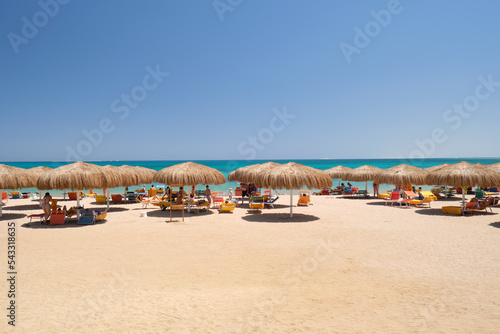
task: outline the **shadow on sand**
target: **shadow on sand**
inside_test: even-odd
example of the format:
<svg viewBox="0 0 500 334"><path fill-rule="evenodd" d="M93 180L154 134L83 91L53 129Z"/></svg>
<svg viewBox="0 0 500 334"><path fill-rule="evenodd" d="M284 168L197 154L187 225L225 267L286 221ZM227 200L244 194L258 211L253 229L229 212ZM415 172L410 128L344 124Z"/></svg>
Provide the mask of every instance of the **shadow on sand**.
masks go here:
<svg viewBox="0 0 500 334"><path fill-rule="evenodd" d="M24 214L14 213L6 213L4 212L0 218L0 221L5 221L17 219L24 218L28 215Z"/></svg>
<svg viewBox="0 0 500 334"><path fill-rule="evenodd" d="M491 226L496 228L500 228L500 222L496 222L489 224Z"/></svg>
<svg viewBox="0 0 500 334"><path fill-rule="evenodd" d="M319 220L319 218L315 216L306 214L301 214L299 213L293 214L293 217L290 217L289 213L264 213L260 214L254 213L256 214L249 214L242 217L242 219L249 222L268 223L304 223Z"/></svg>
<svg viewBox="0 0 500 334"><path fill-rule="evenodd" d="M42 212L42 208L37 204L29 204L27 205L8 205L3 208L3 210L12 211L35 210L40 210L40 212Z"/></svg>
<svg viewBox="0 0 500 334"><path fill-rule="evenodd" d="M56 229L77 228L81 228L90 227L90 226L103 224L108 220L104 219L106 220L101 220L92 225L77 224L77 220L71 220L68 222L64 224L60 225L48 225L42 224L38 222L26 223L20 226L24 228L46 229Z"/></svg>

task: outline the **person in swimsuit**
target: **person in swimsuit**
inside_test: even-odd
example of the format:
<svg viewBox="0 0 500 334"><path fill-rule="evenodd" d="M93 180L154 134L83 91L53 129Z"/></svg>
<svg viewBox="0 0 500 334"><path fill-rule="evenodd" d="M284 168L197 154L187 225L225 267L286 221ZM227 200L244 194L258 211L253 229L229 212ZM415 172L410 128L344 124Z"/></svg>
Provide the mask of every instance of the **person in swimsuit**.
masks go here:
<svg viewBox="0 0 500 334"><path fill-rule="evenodd" d="M211 190L209 189L209 185L206 185L205 195L209 203L209 205L210 207L212 202L211 200L212 196L211 194Z"/></svg>
<svg viewBox="0 0 500 334"><path fill-rule="evenodd" d="M246 183L241 183L240 186L242 193L242 205L244 202L245 197L248 195L248 184Z"/></svg>
<svg viewBox="0 0 500 334"><path fill-rule="evenodd" d="M45 215L44 218L44 224L47 224L49 218L51 214L51 207L50 203L52 199L53 198L49 195L51 194L47 192L43 198L41 202L41 205Z"/></svg>

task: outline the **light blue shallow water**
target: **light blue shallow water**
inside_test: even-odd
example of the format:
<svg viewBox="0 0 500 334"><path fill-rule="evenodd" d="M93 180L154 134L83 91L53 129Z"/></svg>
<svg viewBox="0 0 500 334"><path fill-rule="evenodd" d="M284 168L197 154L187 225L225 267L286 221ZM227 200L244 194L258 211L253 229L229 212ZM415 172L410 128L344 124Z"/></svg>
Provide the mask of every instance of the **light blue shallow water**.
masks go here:
<svg viewBox="0 0 500 334"><path fill-rule="evenodd" d="M354 168L365 165L369 165L385 169L404 163L410 164L420 168L425 168L446 163L451 164L457 163L464 160L474 164L477 163L487 165L500 162L500 158L442 158L438 159L415 159L410 162L399 159L329 159L307 160L273 160L274 162L281 163L295 162L322 170L325 170L339 165ZM193 161L216 169L222 172L226 178L231 171L241 167L254 164L266 162L270 160L255 160L251 161L245 160L202 160L204 161ZM124 165L139 166L159 170L186 161L103 161L93 162L89 162L99 165L108 165L119 166ZM66 162L3 162L3 164L24 168L28 168L44 166L55 168L69 163ZM228 191L231 186L233 189L237 186L237 182L228 182L222 185L212 186L210 188L215 191ZM365 186L365 182L351 182L354 186L358 186L363 190ZM123 188L114 188L110 193L123 193ZM381 192L386 189L390 189L392 185L381 185ZM37 189L31 188L24 191L37 192ZM51 193L58 195L62 193L61 191L52 191ZM372 187L370 181L367 188L371 191ZM200 184L196 189L205 189ZM335 187L338 183L338 180L333 180ZM431 187L422 186L425 189Z"/></svg>

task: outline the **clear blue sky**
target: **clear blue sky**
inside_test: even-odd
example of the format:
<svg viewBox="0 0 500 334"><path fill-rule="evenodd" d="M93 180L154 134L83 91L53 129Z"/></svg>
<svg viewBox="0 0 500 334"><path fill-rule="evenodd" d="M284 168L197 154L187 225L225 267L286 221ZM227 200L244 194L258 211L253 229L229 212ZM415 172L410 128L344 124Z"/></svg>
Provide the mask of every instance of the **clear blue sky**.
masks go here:
<svg viewBox="0 0 500 334"><path fill-rule="evenodd" d="M261 0L179 1L70 1L42 0L38 1L11 1L0 13L1 56L0 69L1 161L76 160L123 160L276 159L426 157L499 157L500 109L500 46L498 38L500 2L491 0L479 1L330 1ZM86 138L85 130L92 134L93 142Z"/></svg>

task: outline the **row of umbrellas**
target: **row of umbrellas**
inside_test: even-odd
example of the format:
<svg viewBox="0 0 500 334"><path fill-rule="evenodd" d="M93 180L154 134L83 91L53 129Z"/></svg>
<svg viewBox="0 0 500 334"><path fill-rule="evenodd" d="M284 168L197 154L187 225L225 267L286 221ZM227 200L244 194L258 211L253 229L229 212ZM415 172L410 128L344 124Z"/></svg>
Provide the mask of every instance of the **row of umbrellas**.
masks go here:
<svg viewBox="0 0 500 334"><path fill-rule="evenodd" d="M377 183L409 185L408 184L426 185L447 185L457 187L471 186L488 187L500 184L500 163L486 166L479 164L473 164L463 161L453 165L444 164L423 169L414 166L403 164L383 170L379 168L367 165L352 169L342 166L337 166L325 171L331 178L353 181L373 181Z"/></svg>
<svg viewBox="0 0 500 334"><path fill-rule="evenodd" d="M253 182L258 187L265 187L273 189L286 189L291 191L291 205L292 203L292 189L331 187L333 178L355 181L374 181L378 183L397 184L442 184L460 187L474 185L484 187L500 184L500 163L488 166L463 162L453 165L444 165L432 167L427 170L408 165L399 165L385 170L367 165L352 169L339 166L323 171L295 163L279 164L271 162L239 168L228 175L228 181ZM78 162L53 169L46 167L38 167L27 170L10 166L0 165L0 189L14 189L36 187L41 190L50 189L69 189L110 188L155 182L171 185L224 184L226 180L222 173L215 169L191 162L182 163L157 171L141 167L123 166L99 166L82 162ZM290 214L292 217L292 204Z"/></svg>

